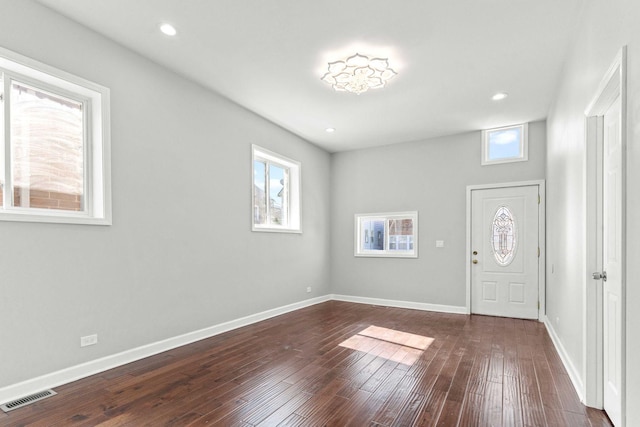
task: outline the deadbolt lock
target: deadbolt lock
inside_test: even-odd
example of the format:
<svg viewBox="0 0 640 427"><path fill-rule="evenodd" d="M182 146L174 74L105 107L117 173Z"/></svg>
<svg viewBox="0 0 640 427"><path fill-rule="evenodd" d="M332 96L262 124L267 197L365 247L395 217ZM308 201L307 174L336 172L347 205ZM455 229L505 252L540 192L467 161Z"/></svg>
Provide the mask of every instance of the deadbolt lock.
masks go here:
<svg viewBox="0 0 640 427"><path fill-rule="evenodd" d="M479 253L477 251L472 251L474 252L471 254L476 255Z"/></svg>

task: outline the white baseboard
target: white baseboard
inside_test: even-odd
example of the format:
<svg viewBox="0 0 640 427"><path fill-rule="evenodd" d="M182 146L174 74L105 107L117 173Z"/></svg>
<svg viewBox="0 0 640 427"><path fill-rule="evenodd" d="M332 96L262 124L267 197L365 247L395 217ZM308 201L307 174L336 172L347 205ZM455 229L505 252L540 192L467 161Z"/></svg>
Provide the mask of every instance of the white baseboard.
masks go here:
<svg viewBox="0 0 640 427"><path fill-rule="evenodd" d="M146 345L91 361L8 386L0 388L0 404L5 403L41 391L68 383L129 363L166 351L264 320L293 311L330 300L331 296L327 295L321 297L313 298L219 324L199 330Z"/></svg>
<svg viewBox="0 0 640 427"><path fill-rule="evenodd" d="M412 309L439 312L459 314L467 314L467 309L463 306L454 306L434 304L404 301L382 299L365 297L341 295L332 294L330 299L341 301L366 304Z"/></svg>
<svg viewBox="0 0 640 427"><path fill-rule="evenodd" d="M551 339L566 370L567 370L568 374L581 402L585 402L584 395L584 387L583 382L579 373L568 354L561 341L548 318L545 315L544 319L544 323Z"/></svg>
<svg viewBox="0 0 640 427"><path fill-rule="evenodd" d="M107 370L151 356L235 329L255 323L283 314L330 300L403 308L459 314L466 314L466 307L433 304L372 298L330 294L325 296L309 299L205 328L108 356L47 374L15 384L0 388L0 404L5 403L47 389L52 388L103 372Z"/></svg>

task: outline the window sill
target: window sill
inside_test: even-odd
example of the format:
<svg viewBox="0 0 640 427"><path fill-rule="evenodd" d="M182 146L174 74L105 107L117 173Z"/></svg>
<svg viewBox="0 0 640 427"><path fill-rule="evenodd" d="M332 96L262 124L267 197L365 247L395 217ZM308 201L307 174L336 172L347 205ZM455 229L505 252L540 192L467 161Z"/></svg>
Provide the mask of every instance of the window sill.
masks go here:
<svg viewBox="0 0 640 427"><path fill-rule="evenodd" d="M80 215L75 216L66 214L52 214L14 213L4 212L0 214L0 221L19 222L52 223L91 225L104 225L108 226L112 224L111 218L99 218Z"/></svg>
<svg viewBox="0 0 640 427"><path fill-rule="evenodd" d="M263 227L253 226L252 229L253 232L258 232L279 233L300 234L302 234L302 230L300 229L283 228L269 227Z"/></svg>
<svg viewBox="0 0 640 427"><path fill-rule="evenodd" d="M355 257L367 257L388 258L418 258L418 254L416 253L372 253L360 252L355 254Z"/></svg>

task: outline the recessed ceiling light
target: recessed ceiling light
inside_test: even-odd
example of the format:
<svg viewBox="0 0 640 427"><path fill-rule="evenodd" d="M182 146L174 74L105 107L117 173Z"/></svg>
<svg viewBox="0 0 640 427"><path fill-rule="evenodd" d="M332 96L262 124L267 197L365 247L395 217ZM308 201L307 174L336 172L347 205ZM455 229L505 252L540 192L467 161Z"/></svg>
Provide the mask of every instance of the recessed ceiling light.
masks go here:
<svg viewBox="0 0 640 427"><path fill-rule="evenodd" d="M503 92L499 92L492 96L492 100L496 101L505 99L508 95L507 93Z"/></svg>
<svg viewBox="0 0 640 427"><path fill-rule="evenodd" d="M327 133L331 133L335 132L335 128L329 127L330 128L326 128L325 130Z"/></svg>
<svg viewBox="0 0 640 427"><path fill-rule="evenodd" d="M171 24L165 23L160 26L160 30L166 35L171 36L175 36L177 33L176 29Z"/></svg>

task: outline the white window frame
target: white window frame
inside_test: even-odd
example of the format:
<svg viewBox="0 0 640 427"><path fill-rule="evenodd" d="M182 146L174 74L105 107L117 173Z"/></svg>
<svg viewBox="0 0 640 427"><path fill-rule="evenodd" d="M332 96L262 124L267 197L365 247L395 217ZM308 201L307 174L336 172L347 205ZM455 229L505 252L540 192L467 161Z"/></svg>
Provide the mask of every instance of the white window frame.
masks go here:
<svg viewBox="0 0 640 427"><path fill-rule="evenodd" d="M500 164L524 161L528 161L528 123L522 124L484 130L482 132L482 160L481 165L487 165ZM518 156L493 160L489 160L489 139L491 134L495 132L508 130L520 128L521 132L520 148L520 152Z"/></svg>
<svg viewBox="0 0 640 427"><path fill-rule="evenodd" d="M373 213L365 214L355 214L354 231L354 256L359 257L380 257L403 258L418 258L418 211L407 211L405 212ZM401 220L410 218L413 222L413 232L412 236L413 242L413 249L404 251L398 250L389 250L390 235L389 234L389 220ZM384 248L381 250L372 250L363 248L362 222L381 219L384 223Z"/></svg>
<svg viewBox="0 0 640 427"><path fill-rule="evenodd" d="M297 161L276 153L254 144L252 144L251 173L251 217L252 231L263 232L302 233L301 224L301 163ZM255 208L254 204L255 196L254 173L254 165L256 160L267 162L267 171L269 163L289 170L289 176L287 224L280 225L272 224L255 224ZM268 180L265 184L265 198L269 200Z"/></svg>
<svg viewBox="0 0 640 427"><path fill-rule="evenodd" d="M11 221L105 225L112 225L111 201L110 150L110 89L6 49L0 47L0 72L4 75L2 92L4 98L1 104L2 120L0 120L0 147L3 151L5 176L4 175L3 203L0 209L0 221ZM82 103L85 121L84 128L84 198L82 211L71 211L11 206L12 188L9 113L10 93L9 89L12 78L51 93Z"/></svg>

